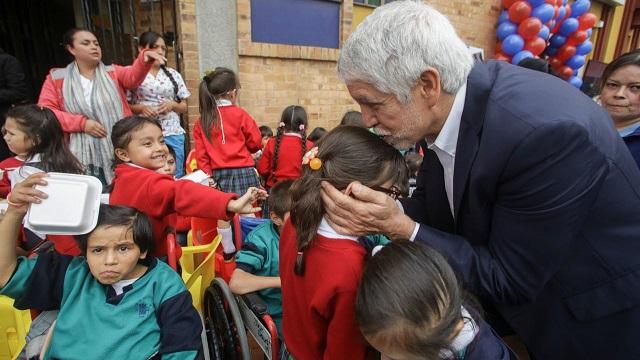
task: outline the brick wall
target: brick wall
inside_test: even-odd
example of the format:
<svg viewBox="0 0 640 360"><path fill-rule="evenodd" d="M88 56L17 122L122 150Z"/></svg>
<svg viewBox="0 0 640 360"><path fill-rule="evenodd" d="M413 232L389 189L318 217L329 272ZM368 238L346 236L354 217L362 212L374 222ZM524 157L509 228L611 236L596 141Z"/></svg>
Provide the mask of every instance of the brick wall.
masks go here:
<svg viewBox="0 0 640 360"><path fill-rule="evenodd" d="M282 111L287 105L296 104L304 106L309 114L311 128L318 126L329 128L335 127L347 110L360 110L350 97L344 85L337 80L335 68L339 53L337 49L258 43L251 42L251 23L250 0L237 0L239 73L242 89L240 96L240 105L248 111L260 125L264 124L276 128ZM492 58L495 46L495 24L500 12L500 0L435 0L429 2L449 18L460 35L469 45L484 48L486 58ZM178 26L179 42L183 52L183 61L181 71L192 94L188 101L188 117L191 129L198 116L198 86L202 75L199 71L195 0L178 0ZM341 14L341 44L352 31L353 0L343 0Z"/></svg>
<svg viewBox="0 0 640 360"><path fill-rule="evenodd" d="M296 104L304 106L309 114L311 128L318 126L332 128L338 124L343 114L348 110L360 110L350 97L344 85L337 80L335 69L340 50L320 48L274 44L252 43L251 38L251 25L250 0L237 0L238 14L239 73L242 86L240 105L248 111L260 125L276 127L283 109L289 105ZM500 0L485 1L475 0L436 0L429 3L449 17L460 35L468 44L485 49L485 57L492 57L495 46L495 24L500 12ZM343 0L342 7L341 43L343 43L351 32L353 13L353 0Z"/></svg>

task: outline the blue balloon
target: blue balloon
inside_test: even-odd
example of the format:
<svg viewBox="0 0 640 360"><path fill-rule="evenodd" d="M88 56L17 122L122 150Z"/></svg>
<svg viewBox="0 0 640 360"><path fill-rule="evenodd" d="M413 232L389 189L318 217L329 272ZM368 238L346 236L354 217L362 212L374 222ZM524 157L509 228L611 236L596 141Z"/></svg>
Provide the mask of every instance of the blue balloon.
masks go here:
<svg viewBox="0 0 640 360"><path fill-rule="evenodd" d="M522 37L516 34L513 34L508 36L503 40L502 45L502 49L505 54L512 56L521 51L524 47L524 41Z"/></svg>
<svg viewBox="0 0 640 360"><path fill-rule="evenodd" d="M587 40L582 43L576 46L576 54L579 55L585 55L589 54L592 50L593 46L590 40Z"/></svg>
<svg viewBox="0 0 640 360"><path fill-rule="evenodd" d="M560 26L559 31L558 31L561 35L565 36L569 36L575 32L578 28L579 26L579 22L577 19L573 18L566 18Z"/></svg>
<svg viewBox="0 0 640 360"><path fill-rule="evenodd" d="M533 58L534 56L530 51L524 50L519 52L514 56L512 58L511 63L515 65L517 65L524 59L529 58Z"/></svg>
<svg viewBox="0 0 640 360"><path fill-rule="evenodd" d="M552 47L548 47L545 49L545 53L548 55L552 56L556 54L558 50L558 48Z"/></svg>
<svg viewBox="0 0 640 360"><path fill-rule="evenodd" d="M516 34L518 27L518 26L514 24L509 21L506 21L498 26L497 31L497 37L502 41L508 36L514 34Z"/></svg>
<svg viewBox="0 0 640 360"><path fill-rule="evenodd" d="M572 76L568 81L570 84L579 89L581 88L583 82L582 79L579 78L575 76Z"/></svg>
<svg viewBox="0 0 640 360"><path fill-rule="evenodd" d="M547 26L543 25L538 35L540 37L544 40L547 41L549 38L550 34L550 30Z"/></svg>
<svg viewBox="0 0 640 360"><path fill-rule="evenodd" d="M554 29L556 24L556 20L552 20L549 22L549 26L547 26L551 29Z"/></svg>
<svg viewBox="0 0 640 360"><path fill-rule="evenodd" d="M585 13L589 10L591 4L589 0L576 0L571 6L571 17L576 18Z"/></svg>
<svg viewBox="0 0 640 360"><path fill-rule="evenodd" d="M588 28L590 29L587 29L587 33L589 38L591 37L593 32L592 28Z"/></svg>
<svg viewBox="0 0 640 360"><path fill-rule="evenodd" d="M579 69L581 67L585 64L586 60L584 55L574 55L565 62L566 65L575 70Z"/></svg>
<svg viewBox="0 0 640 360"><path fill-rule="evenodd" d="M528 0L528 3L532 6L530 7L535 7L539 6L544 3L545 3L545 0Z"/></svg>
<svg viewBox="0 0 640 360"><path fill-rule="evenodd" d="M541 5L536 7L532 10L531 16L540 19L540 21L544 24L552 20L555 13L555 10L553 6L547 3L545 3Z"/></svg>
<svg viewBox="0 0 640 360"><path fill-rule="evenodd" d="M558 9L558 15L556 19L558 21L560 21L565 17L566 13L566 8L563 6Z"/></svg>
<svg viewBox="0 0 640 360"><path fill-rule="evenodd" d="M508 12L507 10L503 10L500 15L498 19L498 24L502 24L503 23L509 19Z"/></svg>
<svg viewBox="0 0 640 360"><path fill-rule="evenodd" d="M560 47L565 44L565 43L567 39L566 37L556 34L552 36L550 40L550 45L553 47L559 48Z"/></svg>
<svg viewBox="0 0 640 360"><path fill-rule="evenodd" d="M563 0L563 5L567 5L568 4L568 0Z"/></svg>

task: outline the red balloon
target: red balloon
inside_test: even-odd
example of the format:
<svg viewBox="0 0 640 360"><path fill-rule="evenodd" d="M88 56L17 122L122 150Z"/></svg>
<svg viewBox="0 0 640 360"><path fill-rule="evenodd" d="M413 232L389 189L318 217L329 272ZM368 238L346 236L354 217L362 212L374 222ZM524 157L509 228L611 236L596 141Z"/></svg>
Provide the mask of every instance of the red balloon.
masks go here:
<svg viewBox="0 0 640 360"><path fill-rule="evenodd" d="M566 65L564 65L560 67L557 72L562 78L566 80L570 78L573 74L573 69Z"/></svg>
<svg viewBox="0 0 640 360"><path fill-rule="evenodd" d="M519 0L512 4L508 11L510 21L516 24L520 23L526 19L529 18L532 10L531 5L525 1Z"/></svg>
<svg viewBox="0 0 640 360"><path fill-rule="evenodd" d="M550 57L548 61L549 61L550 66L555 70L559 68L563 63L555 57Z"/></svg>
<svg viewBox="0 0 640 360"><path fill-rule="evenodd" d="M556 6L563 6L563 0L556 0L555 3Z"/></svg>
<svg viewBox="0 0 640 360"><path fill-rule="evenodd" d="M495 60L505 61L509 62L511 61L511 57L502 53L496 53L495 57Z"/></svg>
<svg viewBox="0 0 640 360"><path fill-rule="evenodd" d="M576 54L576 47L568 44L566 44L561 47L558 50L556 54L556 58L561 61L564 62Z"/></svg>
<svg viewBox="0 0 640 360"><path fill-rule="evenodd" d="M554 6L554 15L552 19L553 21L553 19L557 19L559 14L559 8L558 6Z"/></svg>
<svg viewBox="0 0 640 360"><path fill-rule="evenodd" d="M551 5L554 5L555 6L556 1L554 0L545 0L545 2Z"/></svg>
<svg viewBox="0 0 640 360"><path fill-rule="evenodd" d="M530 40L536 38L542 27L541 21L537 18L533 17L529 17L520 23L518 27L518 33L526 40Z"/></svg>
<svg viewBox="0 0 640 360"><path fill-rule="evenodd" d="M597 16L591 13L586 13L578 17L579 23L579 30L586 30L591 28L597 24L598 20Z"/></svg>
<svg viewBox="0 0 640 360"><path fill-rule="evenodd" d="M572 37L575 38L578 43L579 44L585 41L589 38L587 31L582 30L578 30L580 31L575 32Z"/></svg>
<svg viewBox="0 0 640 360"><path fill-rule="evenodd" d="M565 7L566 10L564 19L566 19L570 17L572 11L570 5L567 4Z"/></svg>
<svg viewBox="0 0 640 360"><path fill-rule="evenodd" d="M512 5L513 3L517 1L518 0L502 0L502 4L505 9L509 9Z"/></svg>
<svg viewBox="0 0 640 360"><path fill-rule="evenodd" d="M538 56L545 50L546 46L546 41L539 37L535 38L525 42L524 50L526 50L530 51L533 55Z"/></svg>

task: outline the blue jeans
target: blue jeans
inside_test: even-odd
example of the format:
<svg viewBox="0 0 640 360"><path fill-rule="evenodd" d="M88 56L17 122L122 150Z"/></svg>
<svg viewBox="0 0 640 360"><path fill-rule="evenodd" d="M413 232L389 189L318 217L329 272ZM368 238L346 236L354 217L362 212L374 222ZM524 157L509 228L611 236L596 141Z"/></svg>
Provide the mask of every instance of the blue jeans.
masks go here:
<svg viewBox="0 0 640 360"><path fill-rule="evenodd" d="M175 177L180 178L184 176L185 170L184 158L185 159L184 151L185 135L181 134L182 135L172 135L164 137L165 143L173 149L176 155L175 157L176 163L176 172Z"/></svg>

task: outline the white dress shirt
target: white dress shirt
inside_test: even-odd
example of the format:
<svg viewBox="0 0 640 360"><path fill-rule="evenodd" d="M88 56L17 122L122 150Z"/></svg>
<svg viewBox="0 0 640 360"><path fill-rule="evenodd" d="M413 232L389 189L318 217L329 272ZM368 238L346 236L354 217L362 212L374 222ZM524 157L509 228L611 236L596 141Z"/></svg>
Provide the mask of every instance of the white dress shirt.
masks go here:
<svg viewBox="0 0 640 360"><path fill-rule="evenodd" d="M447 196L452 216L455 217L453 201L453 181L456 149L457 145L460 126L466 95L466 91L467 83L465 82L457 92L451 109L442 129L433 143L427 141L428 149L433 150L436 154L443 168L445 189ZM409 240L414 241L419 229L419 223L416 223L412 234Z"/></svg>

